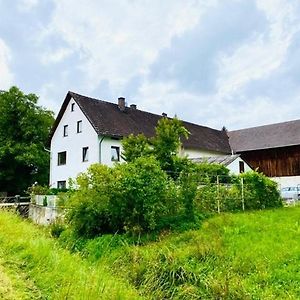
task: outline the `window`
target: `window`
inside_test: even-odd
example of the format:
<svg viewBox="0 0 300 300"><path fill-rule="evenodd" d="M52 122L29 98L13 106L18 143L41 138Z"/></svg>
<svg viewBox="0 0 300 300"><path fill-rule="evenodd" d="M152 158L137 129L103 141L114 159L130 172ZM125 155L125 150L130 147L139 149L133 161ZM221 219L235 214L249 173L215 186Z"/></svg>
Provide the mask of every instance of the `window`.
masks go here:
<svg viewBox="0 0 300 300"><path fill-rule="evenodd" d="M68 125L64 125L63 136L66 137L68 136Z"/></svg>
<svg viewBox="0 0 300 300"><path fill-rule="evenodd" d="M88 147L83 147L82 150L82 161L84 162L88 161Z"/></svg>
<svg viewBox="0 0 300 300"><path fill-rule="evenodd" d="M81 133L82 131L82 120L78 121L77 122L77 133Z"/></svg>
<svg viewBox="0 0 300 300"><path fill-rule="evenodd" d="M240 173L244 173L244 162L243 161L239 161L239 171Z"/></svg>
<svg viewBox="0 0 300 300"><path fill-rule="evenodd" d="M71 106L71 111L73 112L74 111L75 103L72 103Z"/></svg>
<svg viewBox="0 0 300 300"><path fill-rule="evenodd" d="M112 146L111 147L111 161L120 161L120 147Z"/></svg>
<svg viewBox="0 0 300 300"><path fill-rule="evenodd" d="M59 152L58 155L58 165L65 165L66 163L66 151L62 152Z"/></svg>
<svg viewBox="0 0 300 300"><path fill-rule="evenodd" d="M57 181L57 188L60 189L66 189L66 181Z"/></svg>

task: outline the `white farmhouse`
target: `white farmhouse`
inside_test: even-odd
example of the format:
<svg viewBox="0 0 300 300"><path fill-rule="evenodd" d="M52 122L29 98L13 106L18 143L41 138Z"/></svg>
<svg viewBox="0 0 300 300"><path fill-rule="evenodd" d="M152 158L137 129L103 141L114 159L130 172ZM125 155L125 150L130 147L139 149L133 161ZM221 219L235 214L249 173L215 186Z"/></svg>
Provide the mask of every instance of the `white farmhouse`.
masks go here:
<svg viewBox="0 0 300 300"><path fill-rule="evenodd" d="M132 104L129 108L125 104L125 98L119 98L117 104L104 101L80 95L73 92L68 92L60 110L51 132L50 187L65 188L69 178L75 178L79 173L85 171L92 163L99 163L111 166L116 162L122 161L122 150L121 139L131 134L137 134L142 133L148 137L154 136L155 128L159 119L163 117L168 117L164 114L161 116L137 109L136 105ZM181 155L185 155L192 159L199 159L205 157L208 159L212 157L231 157L232 172L235 173L250 169L248 165L238 156L231 156L231 150L227 133L225 130L217 130L183 121L183 125L187 128L190 133L189 139L183 141L183 145Z"/></svg>

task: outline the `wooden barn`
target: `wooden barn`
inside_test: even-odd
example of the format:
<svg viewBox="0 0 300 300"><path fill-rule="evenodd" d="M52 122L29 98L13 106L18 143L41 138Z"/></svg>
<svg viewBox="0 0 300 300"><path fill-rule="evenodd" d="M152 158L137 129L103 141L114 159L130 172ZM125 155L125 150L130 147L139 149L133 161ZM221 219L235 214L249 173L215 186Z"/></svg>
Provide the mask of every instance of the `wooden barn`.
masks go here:
<svg viewBox="0 0 300 300"><path fill-rule="evenodd" d="M273 178L282 186L295 186L300 185L300 120L286 122L280 123L256 127L244 129L228 132L230 145L234 153L240 154L243 160L247 162L253 169L257 169L266 175Z"/></svg>

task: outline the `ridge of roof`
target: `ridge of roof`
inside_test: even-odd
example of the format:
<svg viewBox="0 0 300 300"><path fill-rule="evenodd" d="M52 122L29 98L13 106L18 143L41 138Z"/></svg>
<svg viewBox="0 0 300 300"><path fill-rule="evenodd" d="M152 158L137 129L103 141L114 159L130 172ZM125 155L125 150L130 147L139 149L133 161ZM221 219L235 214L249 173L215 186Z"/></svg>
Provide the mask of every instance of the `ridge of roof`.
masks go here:
<svg viewBox="0 0 300 300"><path fill-rule="evenodd" d="M133 109L126 106L124 111L120 111L117 104L107 101L81 95L70 90L67 94L51 131L50 137L50 141L62 117L71 98L73 98L89 121L98 135L103 135L115 137L121 137L126 136L132 133L135 134L143 133L148 137L154 136L155 132L155 128L159 119L163 118L163 116L138 109ZM186 146L190 148L210 150L225 153L231 153L228 137L225 131L219 130L204 126L185 121L182 121L184 125L190 133L189 139L183 139L183 146Z"/></svg>
<svg viewBox="0 0 300 300"><path fill-rule="evenodd" d="M229 131L230 133L242 131L248 130L252 130L261 128L265 128L272 127L280 125L287 125L293 123L299 122L300 124L300 119L295 119L293 120L292 120L281 122L272 123L249 127L240 129L232 130Z"/></svg>
<svg viewBox="0 0 300 300"><path fill-rule="evenodd" d="M300 145L300 119L283 122L253 127L231 131L228 132L230 147L236 152L241 152L258 150L262 150L274 148L279 148L291 146Z"/></svg>

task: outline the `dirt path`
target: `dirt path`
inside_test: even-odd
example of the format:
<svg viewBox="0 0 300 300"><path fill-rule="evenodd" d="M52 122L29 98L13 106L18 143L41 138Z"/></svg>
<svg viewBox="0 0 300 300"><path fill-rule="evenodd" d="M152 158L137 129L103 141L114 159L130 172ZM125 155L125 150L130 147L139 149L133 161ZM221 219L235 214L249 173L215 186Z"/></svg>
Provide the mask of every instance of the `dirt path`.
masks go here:
<svg viewBox="0 0 300 300"><path fill-rule="evenodd" d="M25 274L20 271L15 265L10 263L5 262L0 256L0 299L7 300L17 300L42 299L42 298L38 290L35 286L33 282L27 278L26 278Z"/></svg>

